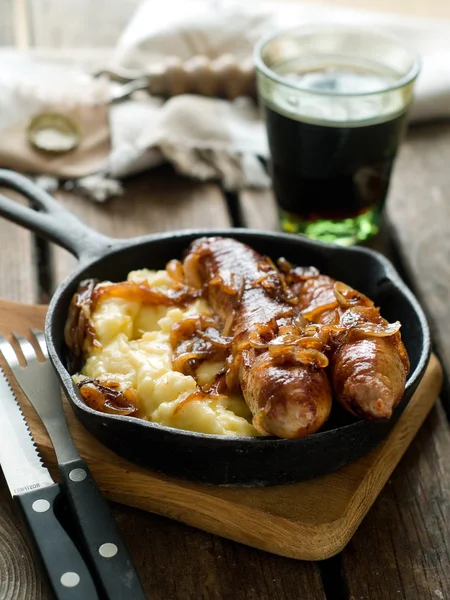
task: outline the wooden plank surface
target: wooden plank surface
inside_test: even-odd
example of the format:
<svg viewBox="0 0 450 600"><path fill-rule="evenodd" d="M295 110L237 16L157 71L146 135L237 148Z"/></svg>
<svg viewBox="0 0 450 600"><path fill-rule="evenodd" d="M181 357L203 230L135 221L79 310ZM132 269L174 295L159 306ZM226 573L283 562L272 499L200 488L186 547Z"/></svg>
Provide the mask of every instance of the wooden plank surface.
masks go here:
<svg viewBox="0 0 450 600"><path fill-rule="evenodd" d="M222 194L215 184L202 184L177 176L171 168L163 167L125 181L125 195L113 198L103 204L97 204L92 201L72 194L59 192L57 196L64 206L97 231L112 237L124 238L178 229L230 226L227 206ZM53 253L54 271L54 282L57 284L68 274L75 264L75 259L66 251L56 248Z"/></svg>
<svg viewBox="0 0 450 600"><path fill-rule="evenodd" d="M406 140L403 145L396 166L388 206L388 213L398 239L404 262L414 282L418 294L427 311L434 330L435 341L446 367L450 370L450 177L449 163L450 159L450 123L412 127Z"/></svg>
<svg viewBox="0 0 450 600"><path fill-rule="evenodd" d="M438 406L430 417L380 498L343 554L343 570L350 595L359 598L386 600L392 598L417 599L445 599L450 597L450 577L447 566L450 554L450 547L447 532L450 502L450 437L449 424L442 407ZM447 123L411 128L397 162L388 203L389 218L397 237L404 264L419 296L430 317L436 345L448 371L450 367L450 289L449 270L450 248L450 176L446 166L450 157L450 127Z"/></svg>
<svg viewBox="0 0 450 600"><path fill-rule="evenodd" d="M266 190L262 191L249 189L243 191L240 195L240 202L241 216L244 226L269 231L276 231L280 230L277 210L275 199L272 190Z"/></svg>
<svg viewBox="0 0 450 600"><path fill-rule="evenodd" d="M0 297L7 299L25 302L38 302L37 252L34 242L34 238L28 231L5 220L0 217L0 238L1 242L0 261ZM0 189L0 194L4 194L16 201L20 201L20 195Z"/></svg>
<svg viewBox="0 0 450 600"><path fill-rule="evenodd" d="M151 600L326 600L321 581L319 569L313 563L303 563L250 548L175 522L168 519L126 507L117 507L115 513L119 528L130 549L134 563L141 568L144 586Z"/></svg>
<svg viewBox="0 0 450 600"><path fill-rule="evenodd" d="M450 596L450 572L448 568L450 557L450 539L448 535L448 526L450 515L450 439L448 422L442 408L438 405L433 411L376 503L343 553L343 570L350 598L377 600L447 600Z"/></svg>

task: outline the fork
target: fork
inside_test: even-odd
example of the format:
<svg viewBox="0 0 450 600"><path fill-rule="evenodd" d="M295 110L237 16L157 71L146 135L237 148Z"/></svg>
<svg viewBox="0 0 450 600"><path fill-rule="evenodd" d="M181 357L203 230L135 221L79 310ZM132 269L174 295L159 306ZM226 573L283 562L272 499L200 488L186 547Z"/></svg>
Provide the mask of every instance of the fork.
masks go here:
<svg viewBox="0 0 450 600"><path fill-rule="evenodd" d="M15 334L11 335L20 349L26 365L21 365L13 346L0 334L0 351L20 386L42 421L54 446L61 478L61 482L73 520L78 527L77 533L87 561L100 588L109 600L140 600L145 598L141 584L109 508L92 476L86 463L79 454L70 436L63 410L59 380L48 358L48 352L44 335L41 331L32 330L30 338L34 344L24 337ZM40 348L44 360L39 359L35 346Z"/></svg>

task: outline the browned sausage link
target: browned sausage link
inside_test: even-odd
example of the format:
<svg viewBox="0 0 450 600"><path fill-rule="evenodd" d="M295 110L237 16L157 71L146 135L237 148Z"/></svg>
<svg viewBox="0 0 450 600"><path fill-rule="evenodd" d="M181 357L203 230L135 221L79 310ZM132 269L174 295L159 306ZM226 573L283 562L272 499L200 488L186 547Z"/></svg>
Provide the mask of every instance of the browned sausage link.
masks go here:
<svg viewBox="0 0 450 600"><path fill-rule="evenodd" d="M249 247L230 238L205 238L192 243L184 262L184 271L188 285L207 286L210 303L224 325L224 334L233 336L232 349L232 366L227 374L227 384L233 388L233 379L237 382L252 413L254 425L260 432L287 438L303 437L318 430L328 418L331 407L331 390L324 368L327 362L321 341L303 333L294 323L296 312L289 298L284 279L269 260L264 258Z"/></svg>
<svg viewBox="0 0 450 600"><path fill-rule="evenodd" d="M345 408L356 415L369 420L385 420L390 418L393 410L402 398L409 369L409 359L398 329L399 325L391 325L381 317L379 309L373 306L373 302L362 294L327 276L319 274L304 276L300 269L295 269L286 275L290 288L299 299L298 309L309 319L317 323L336 325L336 331L330 334L331 350L329 354L332 383L336 397Z"/></svg>

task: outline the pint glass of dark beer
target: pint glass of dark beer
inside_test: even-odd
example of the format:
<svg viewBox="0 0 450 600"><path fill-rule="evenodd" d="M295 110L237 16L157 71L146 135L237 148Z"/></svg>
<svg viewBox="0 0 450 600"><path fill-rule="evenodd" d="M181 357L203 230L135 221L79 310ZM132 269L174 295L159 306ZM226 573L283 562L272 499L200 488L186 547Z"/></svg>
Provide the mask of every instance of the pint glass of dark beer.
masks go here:
<svg viewBox="0 0 450 600"><path fill-rule="evenodd" d="M405 128L408 109L413 99L413 87L421 64L416 53L396 38L380 33L337 25L329 26L302 27L273 35L260 41L255 48L255 61L259 95L265 114L271 159L271 174L280 217L280 224L283 231L303 233L312 238L347 245L364 241L378 232L395 156Z"/></svg>

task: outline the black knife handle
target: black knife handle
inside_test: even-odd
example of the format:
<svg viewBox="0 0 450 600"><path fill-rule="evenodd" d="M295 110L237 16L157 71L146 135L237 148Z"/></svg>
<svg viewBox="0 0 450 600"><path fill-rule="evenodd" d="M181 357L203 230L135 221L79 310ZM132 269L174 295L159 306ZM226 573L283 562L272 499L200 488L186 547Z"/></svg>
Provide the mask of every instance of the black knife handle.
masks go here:
<svg viewBox="0 0 450 600"><path fill-rule="evenodd" d="M139 578L133 566L132 560L118 530L117 526L106 501L102 495L84 460L80 458L75 460L59 465L63 485L73 518L79 528L78 532L84 556L89 563L93 574L106 596L110 600L145 600L145 595Z"/></svg>
<svg viewBox="0 0 450 600"><path fill-rule="evenodd" d="M87 567L80 553L60 523L55 513L55 504L62 488L57 484L49 485L14 497L23 513L34 542L39 553L50 584L57 600L98 600L98 595L94 583Z"/></svg>

